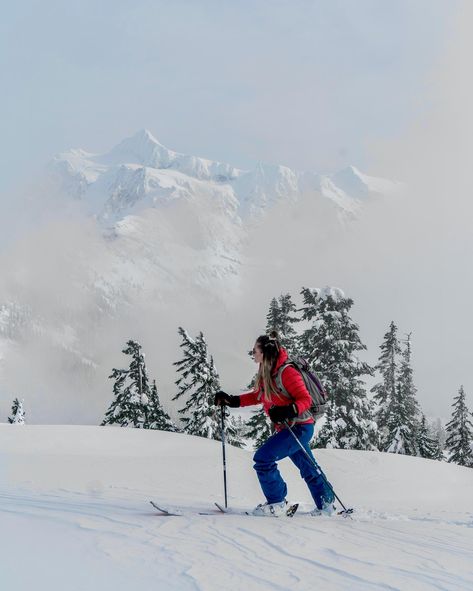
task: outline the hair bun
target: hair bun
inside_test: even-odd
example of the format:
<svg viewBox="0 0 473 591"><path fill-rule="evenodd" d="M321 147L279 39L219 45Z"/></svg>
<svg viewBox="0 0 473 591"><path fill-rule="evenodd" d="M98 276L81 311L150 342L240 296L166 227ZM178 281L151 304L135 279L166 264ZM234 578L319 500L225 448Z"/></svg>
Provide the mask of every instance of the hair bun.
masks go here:
<svg viewBox="0 0 473 591"><path fill-rule="evenodd" d="M277 331L276 330L272 330L268 335L271 340L274 340L279 341L279 335Z"/></svg>

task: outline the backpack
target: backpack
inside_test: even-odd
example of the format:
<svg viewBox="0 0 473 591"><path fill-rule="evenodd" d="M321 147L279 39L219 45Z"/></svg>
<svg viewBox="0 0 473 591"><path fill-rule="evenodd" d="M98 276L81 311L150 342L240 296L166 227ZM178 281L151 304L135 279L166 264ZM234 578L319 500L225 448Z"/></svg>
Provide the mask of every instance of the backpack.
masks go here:
<svg viewBox="0 0 473 591"><path fill-rule="evenodd" d="M312 398L312 404L309 411L315 420L323 416L326 410L328 402L328 394L321 382L316 373L311 370L308 361L301 357L289 358L279 369L275 377L275 383L278 390L286 396L291 398L291 396L282 383L282 373L286 367L291 366L295 368L302 376L304 383Z"/></svg>

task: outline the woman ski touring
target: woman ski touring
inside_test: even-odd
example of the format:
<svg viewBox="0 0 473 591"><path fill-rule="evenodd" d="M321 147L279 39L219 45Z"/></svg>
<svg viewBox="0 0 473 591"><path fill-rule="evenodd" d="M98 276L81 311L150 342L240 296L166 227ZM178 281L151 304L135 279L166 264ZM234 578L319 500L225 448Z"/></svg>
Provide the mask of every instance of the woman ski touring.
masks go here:
<svg viewBox="0 0 473 591"><path fill-rule="evenodd" d="M261 404L275 426L275 433L254 453L254 465L266 502L258 505L253 511L254 515L278 517L285 514L287 506L287 486L280 474L276 462L288 456L299 470L308 487L316 505L311 515L330 514L334 512L334 495L333 490L315 461L311 462L294 437L295 435L308 454L313 458L309 444L314 432L314 420L309 411L312 403L312 399L299 372L289 364L282 372L282 384L291 397L292 402L288 404L288 398L277 391L275 380L278 370L288 359L287 351L281 346L277 333L273 332L268 335L258 336L253 349L254 361L259 364L259 370L254 390L235 397L220 390L215 396L215 404L228 406L234 408ZM286 425L291 426L292 434Z"/></svg>

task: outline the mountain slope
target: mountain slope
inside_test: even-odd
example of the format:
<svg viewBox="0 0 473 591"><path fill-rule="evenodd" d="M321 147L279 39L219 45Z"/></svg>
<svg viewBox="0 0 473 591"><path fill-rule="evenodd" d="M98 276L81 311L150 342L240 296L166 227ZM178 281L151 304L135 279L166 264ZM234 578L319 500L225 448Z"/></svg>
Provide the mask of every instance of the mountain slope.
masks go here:
<svg viewBox="0 0 473 591"><path fill-rule="evenodd" d="M165 147L148 130L141 130L133 136L122 141L108 153L99 155L86 152L80 148L55 156L51 169L57 173L63 186L70 195L88 202L89 211L108 224L121 218L139 207L159 206L175 199L191 200L203 192L209 191L219 195L222 202L236 203L239 216L244 221L258 219L267 208L282 200L296 200L306 192L312 192L320 198L332 200L341 215L351 215L359 209L362 200L371 195L390 193L396 189L396 183L364 175L352 166L332 175L322 175L312 172L297 172L285 166L259 163L254 170L245 171L224 163L178 153Z"/></svg>
<svg viewBox="0 0 473 591"><path fill-rule="evenodd" d="M213 501L223 501L220 443L179 434L115 428L66 426L0 426L0 512L2 523L0 531L0 584L10 591L25 591L33 586L39 591L52 591L65 587L79 591L91 589L129 589L131 584L147 591L152 589L259 590L312 590L316 584L326 590L362 591L369 589L430 590L465 590L473 587L473 571L470 558L473 536L473 515L471 509L473 470L438 462L389 454L336 450L319 450L315 453L343 501L358 508L353 519L313 518L303 514L312 505L306 488L292 464L285 459L280 466L288 483L290 499L301 501L301 510L292 520L225 515L198 516L193 511L211 509ZM262 499L252 467L252 453L227 446L229 506L250 508ZM188 514L175 518L159 517L148 504L149 497L190 510Z"/></svg>
<svg viewBox="0 0 473 591"><path fill-rule="evenodd" d="M285 270L310 252L310 265L302 281L311 281L329 246L345 233L347 220L355 220L377 197L378 184L392 189L394 184L367 177L354 168L331 175L296 171L284 166L259 163L253 170L242 170L224 163L182 154L164 147L147 131L140 131L105 154L93 154L79 148L56 156L51 166L57 193L48 184L47 191L35 193L35 205L27 229L4 255L0 285L0 374L3 396L0 400L0 411L9 412L11 391L25 397L35 421L69 422L72 415L77 422L98 423L106 403L107 377L117 360L114 354L130 336L143 341L151 357L160 361L159 380L170 393L175 383L171 363L178 352L175 329L182 324L206 332L217 324L234 334L239 330L228 316L229 302L244 306L250 295L260 306L271 283L275 293L291 290ZM76 386L74 399L62 404L63 392L68 392L71 376ZM222 333L218 347L232 349L227 332ZM52 405L60 415L49 418ZM227 350L223 354L233 360L235 352ZM52 398L60 403L43 403ZM241 318L249 315L245 307Z"/></svg>

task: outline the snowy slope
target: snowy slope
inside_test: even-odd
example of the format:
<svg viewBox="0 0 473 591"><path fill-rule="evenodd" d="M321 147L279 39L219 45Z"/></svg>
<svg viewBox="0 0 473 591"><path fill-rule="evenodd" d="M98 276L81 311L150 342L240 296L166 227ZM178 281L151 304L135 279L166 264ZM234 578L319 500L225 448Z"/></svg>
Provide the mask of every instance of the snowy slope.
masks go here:
<svg viewBox="0 0 473 591"><path fill-rule="evenodd" d="M10 591L102 590L241 590L360 590L375 589L424 590L430 589L461 590L473 589L473 567L470 554L473 547L473 470L427 460L377 453L334 450L320 450L316 454L345 503L358 507L354 520L309 517L302 512L311 507L308 493L289 461L280 464L289 484L290 499L302 502L302 510L291 520L225 515L198 516L192 510L210 509L214 500L222 501L221 449L220 443L178 434L101 427L0 425L0 588ZM261 500L249 452L227 447L230 506L249 508ZM185 516L172 518L160 517L147 505L150 498L189 509Z"/></svg>

